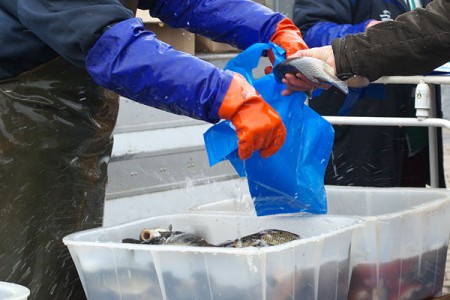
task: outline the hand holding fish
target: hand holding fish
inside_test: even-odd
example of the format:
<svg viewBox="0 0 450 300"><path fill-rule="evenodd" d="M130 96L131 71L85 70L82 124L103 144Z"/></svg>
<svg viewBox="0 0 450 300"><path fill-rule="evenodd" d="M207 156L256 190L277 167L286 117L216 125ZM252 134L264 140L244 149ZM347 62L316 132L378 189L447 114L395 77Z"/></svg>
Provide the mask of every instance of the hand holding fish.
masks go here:
<svg viewBox="0 0 450 300"><path fill-rule="evenodd" d="M285 50L287 59L294 57L296 53L303 51L307 51L308 47L303 39L301 33L295 24L289 19L287 18L281 21L280 21L275 32L271 37L271 41ZM312 90L316 87L328 88L331 86L310 78L305 74L301 72L293 73L290 72L286 74L283 73L282 80L286 85L287 89L281 93L284 95L288 95L295 91L307 92ZM268 52L269 59L273 66L274 62L274 55L270 49ZM270 73L273 67L268 67L266 70L266 74Z"/></svg>
<svg viewBox="0 0 450 300"><path fill-rule="evenodd" d="M312 48L301 50L298 51L289 57L286 58L303 57L312 57L321 60L325 62L333 69L335 75L336 73L336 68L334 54L331 45L327 45L327 46Z"/></svg>
<svg viewBox="0 0 450 300"><path fill-rule="evenodd" d="M318 59L326 63L332 68L334 77L337 74L336 69L335 58L333 50L331 45L307 49L298 51L289 58L298 57L310 57ZM363 76L354 76L346 81L348 87L357 88L365 87L369 84L369 80ZM295 89L296 85L299 85L299 82L289 76L287 83L287 90L292 92L293 91L298 91L298 89Z"/></svg>
<svg viewBox="0 0 450 300"><path fill-rule="evenodd" d="M316 48L301 50L297 51L286 59L286 61L277 66L274 72L275 76L279 79L286 85L286 89L281 94L286 96L291 94L294 92L306 92L310 95L312 90L316 88L329 89L332 85L331 80L339 81L335 77L336 72L334 66L334 58L331 47L328 50L325 46L320 48ZM310 57L304 61L300 59L304 57ZM342 91L345 93L348 91L344 90Z"/></svg>
<svg viewBox="0 0 450 300"><path fill-rule="evenodd" d="M306 76L300 72L295 74L289 73L286 74L282 81L287 86L286 90L281 94L288 95L296 91L305 91L312 90L316 87L327 89L333 84L326 83L319 81L327 79L325 75L320 78L315 75L318 80L311 80L311 76ZM311 57L327 63L323 67L328 74L335 80L336 74L336 69L334 53L330 44L326 46L306 49L301 49L289 56L288 59L292 59L296 57ZM370 83L364 76L356 76L347 80L348 87L353 87L357 88L366 86ZM381 22L382 21L372 20L367 25L368 28Z"/></svg>
<svg viewBox="0 0 450 300"><path fill-rule="evenodd" d="M286 18L278 24L276 31L271 38L271 41L282 48L286 51L286 56L289 57L296 53L300 50L305 49L309 49L302 37L301 33L297 27L290 19ZM293 77L292 81L296 91L307 91L311 90L314 86L314 84L310 82L300 74L299 76L300 80L296 80L294 75L288 77ZM271 50L269 50L268 53L269 60L270 60L273 66L274 63L274 56ZM272 66L268 66L265 71L267 75L272 71Z"/></svg>

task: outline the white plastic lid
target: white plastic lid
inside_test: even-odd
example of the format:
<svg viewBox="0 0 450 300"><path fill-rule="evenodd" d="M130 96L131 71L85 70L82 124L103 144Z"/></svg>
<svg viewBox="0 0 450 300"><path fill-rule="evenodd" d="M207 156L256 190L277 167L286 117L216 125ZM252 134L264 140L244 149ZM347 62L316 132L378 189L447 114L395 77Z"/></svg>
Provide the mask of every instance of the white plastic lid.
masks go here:
<svg viewBox="0 0 450 300"><path fill-rule="evenodd" d="M0 282L0 300L26 300L30 294L30 290L24 286L12 283L4 282Z"/></svg>

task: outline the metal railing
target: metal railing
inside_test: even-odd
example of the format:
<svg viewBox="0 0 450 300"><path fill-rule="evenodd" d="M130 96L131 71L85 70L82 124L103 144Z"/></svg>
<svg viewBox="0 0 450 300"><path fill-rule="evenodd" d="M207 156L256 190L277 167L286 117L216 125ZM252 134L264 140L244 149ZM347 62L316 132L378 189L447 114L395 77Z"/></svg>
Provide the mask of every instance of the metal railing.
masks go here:
<svg viewBox="0 0 450 300"><path fill-rule="evenodd" d="M450 129L450 120L436 118L436 104L435 85L450 85L450 75L427 75L425 76L395 76L383 77L373 83L390 84L417 84L415 99L416 118L379 117L364 117L328 116L324 116L332 125L352 125L375 126L405 126L428 127L429 145L430 177L430 183L431 187L439 187L438 162L438 141L436 127L440 127Z"/></svg>

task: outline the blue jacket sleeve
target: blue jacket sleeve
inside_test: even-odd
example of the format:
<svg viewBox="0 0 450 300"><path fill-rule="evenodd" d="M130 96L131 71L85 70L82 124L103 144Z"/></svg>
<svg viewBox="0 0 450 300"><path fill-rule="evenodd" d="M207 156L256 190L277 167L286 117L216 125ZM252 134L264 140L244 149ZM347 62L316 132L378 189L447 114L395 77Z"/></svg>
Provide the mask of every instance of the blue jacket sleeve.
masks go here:
<svg viewBox="0 0 450 300"><path fill-rule="evenodd" d="M227 43L240 49L245 49L251 45L258 42L268 42L275 31L278 24L285 16L253 1L249 0L192 0L188 1L170 0L156 0L150 1L146 8L150 9L150 14L155 17L175 28L184 28L194 33L202 35L219 42Z"/></svg>
<svg viewBox="0 0 450 300"><path fill-rule="evenodd" d="M114 25L102 35L90 51L86 59L86 68L96 83L140 103L165 110L176 114L185 115L210 122L215 122L219 121L218 111L232 79L233 73L221 70L211 64L186 53L177 51L170 46L158 40L153 33L145 29L141 19L133 18Z"/></svg>
<svg viewBox="0 0 450 300"><path fill-rule="evenodd" d="M354 1L348 0L321 1L311 0L297 0L294 5L294 22L300 29L303 34L305 42L311 47L317 47L331 44L331 40L353 33L363 32L369 20L356 24L352 24L352 20Z"/></svg>
<svg viewBox="0 0 450 300"><path fill-rule="evenodd" d="M354 25L348 24L338 24L330 22L320 22L312 26L306 33L304 37L305 42L311 47L319 47L327 45L330 45L333 39L338 38L344 37L346 35L365 31L366 25L371 20L368 20Z"/></svg>

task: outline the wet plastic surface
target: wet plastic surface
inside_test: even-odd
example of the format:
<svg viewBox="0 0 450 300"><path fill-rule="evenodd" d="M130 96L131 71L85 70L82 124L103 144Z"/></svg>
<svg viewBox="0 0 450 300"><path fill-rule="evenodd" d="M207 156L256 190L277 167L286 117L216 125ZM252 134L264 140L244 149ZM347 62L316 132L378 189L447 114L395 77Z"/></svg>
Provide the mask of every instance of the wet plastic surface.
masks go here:
<svg viewBox="0 0 450 300"><path fill-rule="evenodd" d="M30 293L29 289L23 286L17 284L6 282L4 282L0 281L0 299L5 300L27 300Z"/></svg>
<svg viewBox="0 0 450 300"><path fill-rule="evenodd" d="M352 274L348 299L354 300L365 299L403 299L415 300L430 297L441 291L443 287L450 223L448 216L450 212L450 192L444 189L398 188L372 188L327 186L329 213L333 215L361 216L366 220L364 226L355 231L352 243L351 259L352 263ZM231 213L235 214L256 215L251 199L248 197L241 200L231 199L196 207L192 210L197 213L201 212L218 215Z"/></svg>
<svg viewBox="0 0 450 300"><path fill-rule="evenodd" d="M290 299L345 300L348 292L349 274L349 254L352 232L361 225L361 219L348 217L312 216L240 216L226 215L188 214L179 214L149 218L108 228L101 228L75 233L64 238L80 273L88 297L95 300L110 299L205 299ZM170 224L174 230L180 230L199 235L214 244L244 236L259 230L270 229L286 230L300 235L301 239L275 246L265 247L226 248L171 245L145 245L120 243L123 238L137 235L145 227L160 227L167 228Z"/></svg>
<svg viewBox="0 0 450 300"><path fill-rule="evenodd" d="M111 133L115 123L118 107L118 96L95 86L85 72L70 65L61 59L57 59L32 71L11 79L0 82L0 196L0 260L0 279L24 285L31 290L30 299L85 299L84 294L68 251L61 240L67 234L84 229L102 226L105 185L107 178L106 170L112 147Z"/></svg>

